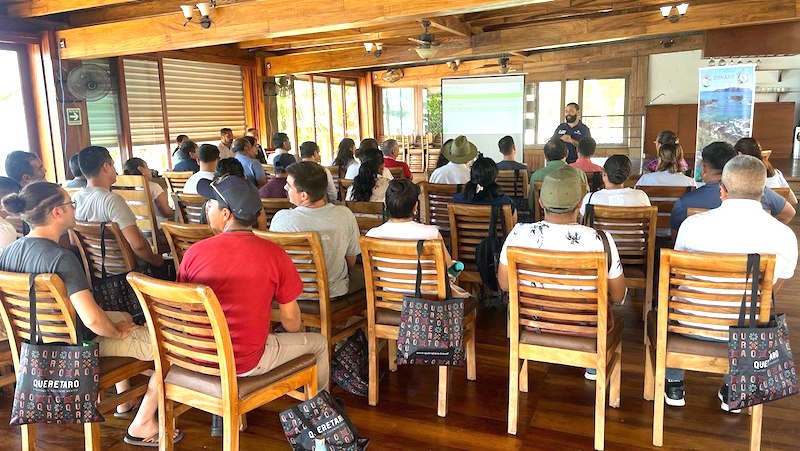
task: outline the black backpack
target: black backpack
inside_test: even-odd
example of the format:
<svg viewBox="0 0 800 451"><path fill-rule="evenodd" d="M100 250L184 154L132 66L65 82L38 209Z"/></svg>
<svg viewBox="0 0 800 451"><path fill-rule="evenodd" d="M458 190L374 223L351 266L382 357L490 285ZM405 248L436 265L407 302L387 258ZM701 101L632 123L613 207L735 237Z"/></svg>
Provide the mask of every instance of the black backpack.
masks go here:
<svg viewBox="0 0 800 451"><path fill-rule="evenodd" d="M499 264L499 259L505 238L506 223L501 206L494 205L491 209L489 228L489 232L485 238L477 245L475 253L475 258L478 270L482 280L485 286L494 291L499 290L497 275ZM498 236L497 231L497 219L499 215L503 231L503 236Z"/></svg>

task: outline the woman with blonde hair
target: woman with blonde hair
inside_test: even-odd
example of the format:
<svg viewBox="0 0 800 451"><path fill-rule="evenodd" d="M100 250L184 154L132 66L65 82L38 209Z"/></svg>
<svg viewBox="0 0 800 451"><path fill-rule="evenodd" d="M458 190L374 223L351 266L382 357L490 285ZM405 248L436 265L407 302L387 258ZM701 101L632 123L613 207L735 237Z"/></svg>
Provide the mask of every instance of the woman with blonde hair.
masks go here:
<svg viewBox="0 0 800 451"><path fill-rule="evenodd" d="M637 182L635 186L696 186L695 180L683 174L680 169L680 163L683 159L683 153L680 145L671 143L664 143L659 149L656 171L642 175Z"/></svg>

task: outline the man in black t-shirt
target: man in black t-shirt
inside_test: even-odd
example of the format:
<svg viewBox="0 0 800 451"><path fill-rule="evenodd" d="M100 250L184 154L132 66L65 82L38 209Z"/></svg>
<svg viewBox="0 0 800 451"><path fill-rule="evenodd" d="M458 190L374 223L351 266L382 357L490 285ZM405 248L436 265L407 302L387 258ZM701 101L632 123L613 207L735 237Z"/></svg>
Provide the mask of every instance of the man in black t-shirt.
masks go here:
<svg viewBox="0 0 800 451"><path fill-rule="evenodd" d="M568 152L566 163L570 164L576 161L578 157L577 150L579 143L583 138L592 137L589 128L584 124L580 120L581 115L580 111L581 109L578 103L568 103L565 109L565 122L559 125L554 133L553 138L558 138L565 142Z"/></svg>

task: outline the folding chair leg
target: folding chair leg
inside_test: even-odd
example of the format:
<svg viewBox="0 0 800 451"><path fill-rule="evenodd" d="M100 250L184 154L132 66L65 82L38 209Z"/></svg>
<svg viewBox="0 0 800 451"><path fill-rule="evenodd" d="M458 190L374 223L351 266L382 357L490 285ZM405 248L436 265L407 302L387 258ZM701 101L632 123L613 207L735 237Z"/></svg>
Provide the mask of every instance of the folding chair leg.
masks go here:
<svg viewBox="0 0 800 451"><path fill-rule="evenodd" d="M437 414L441 417L445 417L447 413L448 377L448 366L440 366L439 369L438 397L437 398Z"/></svg>
<svg viewBox="0 0 800 451"><path fill-rule="evenodd" d="M752 414L750 424L750 451L756 451L760 450L761 440L762 419L763 409L763 404L752 406L751 410Z"/></svg>
<svg viewBox="0 0 800 451"><path fill-rule="evenodd" d="M397 371L396 357L397 349L397 340L388 340L388 364L389 370L393 372Z"/></svg>
<svg viewBox="0 0 800 451"><path fill-rule="evenodd" d="M595 406L595 421L594 448L597 450L604 450L605 413L606 403L607 381L605 365L598 365L597 372Z"/></svg>
<svg viewBox="0 0 800 451"><path fill-rule="evenodd" d="M101 449L99 423L84 423L85 451L100 451Z"/></svg>
<svg viewBox="0 0 800 451"><path fill-rule="evenodd" d="M36 427L34 424L30 424L26 425L21 425L22 451L36 451L35 435Z"/></svg>
<svg viewBox="0 0 800 451"><path fill-rule="evenodd" d="M519 374L519 391L527 393L528 391L528 360L523 360Z"/></svg>

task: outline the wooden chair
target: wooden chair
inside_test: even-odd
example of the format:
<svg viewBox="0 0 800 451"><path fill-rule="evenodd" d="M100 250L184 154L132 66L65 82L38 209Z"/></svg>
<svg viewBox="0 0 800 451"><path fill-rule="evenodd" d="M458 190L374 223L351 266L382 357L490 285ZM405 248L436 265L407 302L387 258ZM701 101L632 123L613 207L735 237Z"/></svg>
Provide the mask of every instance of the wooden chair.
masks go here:
<svg viewBox="0 0 800 451"><path fill-rule="evenodd" d="M528 392L528 360L549 363L596 369L594 448L600 450L604 447L606 396L611 407L619 407L620 395L623 318L613 315L607 300L607 265L605 252L561 252L511 247L507 249L508 261L510 308L510 350L508 432L513 435L517 433L519 391ZM535 328L542 332L535 332L530 329Z"/></svg>
<svg viewBox="0 0 800 451"><path fill-rule="evenodd" d="M649 312L647 319L648 325L646 340L644 399L654 400L653 445L662 446L663 436L665 373L667 367L723 375L729 372L727 326L737 326L742 294L750 285L745 283L747 255L683 252L664 248L661 252L658 300L658 310ZM768 322L770 315L775 255L761 255L761 272L758 322L763 325ZM762 410L763 405L752 406L750 428L750 450L760 450ZM690 338L685 335L690 335L722 341L707 341ZM718 294L719 290L732 290L730 294ZM706 293L709 289L718 293Z"/></svg>
<svg viewBox="0 0 800 451"><path fill-rule="evenodd" d="M18 238L25 236L30 230L28 224L24 222L20 216L12 215L8 215L5 219L14 227Z"/></svg>
<svg viewBox="0 0 800 451"><path fill-rule="evenodd" d="M399 167L392 167L387 169L391 170L390 171L394 179L405 179L403 168Z"/></svg>
<svg viewBox="0 0 800 451"><path fill-rule="evenodd" d="M339 197L343 202L346 198L347 191L353 183L353 180L347 179L341 179L340 178L338 188L339 186Z"/></svg>
<svg viewBox="0 0 800 451"><path fill-rule="evenodd" d="M45 343L77 343L76 320L75 312L62 280L56 274L41 274L36 277L37 315L38 320L47 322L46 326L39 325ZM0 272L0 313L8 338L15 371L19 370L20 351L22 342L30 340L30 331L29 274ZM134 384L128 390L119 394L107 395L105 391L113 388L116 383L124 381L153 368L153 363L125 357L100 357L100 384L101 396L98 411L102 414L109 414L115 410L117 406L143 396L147 388L147 381ZM101 450L100 423L85 423L84 428L84 449L89 450ZM36 449L35 438L36 425L22 425L22 450L32 450Z"/></svg>
<svg viewBox="0 0 800 451"><path fill-rule="evenodd" d="M340 180L339 173L339 167L335 165L331 165L329 166L325 166L326 169L331 173L334 184L337 190L337 192L340 192L339 181ZM342 201L345 199L343 198L338 199Z"/></svg>
<svg viewBox="0 0 800 451"><path fill-rule="evenodd" d="M102 273L101 222L91 222L77 221L75 226L69 230L71 242L78 248L84 264L84 270L91 286L93 278L102 278ZM136 258L129 244L116 223L106 223L105 242L106 252L105 267L108 275L120 274L132 271L137 267Z"/></svg>
<svg viewBox="0 0 800 451"><path fill-rule="evenodd" d="M192 171L179 172L173 171L166 171L162 174L165 179L170 196L173 194L178 194L182 193L187 180L194 174Z"/></svg>
<svg viewBox="0 0 800 451"><path fill-rule="evenodd" d="M602 172L588 172L586 174L590 192L595 192L600 190L604 188L604 183L602 179Z"/></svg>
<svg viewBox="0 0 800 451"><path fill-rule="evenodd" d="M772 188L772 190L776 193L780 195L788 202L796 201L796 198L793 193L790 187L780 187L776 188Z"/></svg>
<svg viewBox="0 0 800 451"><path fill-rule="evenodd" d="M650 199L651 205L658 207L658 215L657 228L666 229L670 229L670 215L673 207L678 198L687 193L695 189L694 187L684 186L640 186L635 187L646 193Z"/></svg>
<svg viewBox="0 0 800 451"><path fill-rule="evenodd" d="M389 344L389 369L396 370L395 359L403 296L415 292L417 261L417 241L412 240L404 241L379 239L362 236L360 240L364 268L367 297L367 312L369 359L369 390L368 401L371 406L376 406L378 402L378 364L379 340L387 340ZM443 241L437 240L426 240L421 254L422 268L422 291L424 297L444 301L446 294L447 276ZM464 344L466 352L468 380L476 380L475 342L476 338L476 312L477 302L471 297L465 300L464 335ZM439 367L439 375L437 413L441 418L447 415L447 399L448 367Z"/></svg>
<svg viewBox="0 0 800 451"><path fill-rule="evenodd" d="M267 176L267 180L269 180L273 175L274 177L274 166L269 164L262 164L264 171ZM268 160L270 159L268 156Z"/></svg>
<svg viewBox="0 0 800 451"><path fill-rule="evenodd" d="M15 375L12 353L10 349L9 342L6 338L0 341L0 388L2 388L14 384L16 381L16 373Z"/></svg>
<svg viewBox="0 0 800 451"><path fill-rule="evenodd" d="M180 267L180 263L185 253L192 244L215 235L209 225L197 224L184 224L167 221L162 222L162 230L164 231L174 262L176 269Z"/></svg>
<svg viewBox="0 0 800 451"><path fill-rule="evenodd" d="M348 320L356 316L363 316L366 309L366 299L365 292L361 290L349 295L332 300L329 292L327 268L319 235L315 232L305 232L285 233L254 231L256 235L280 246L290 255L303 283L303 292L298 299L304 325L319 329L328 342L328 352L329 360L333 355L333 348L336 343L348 337L357 330L365 327L366 321L363 317L347 325ZM280 311L273 305L272 322L280 322Z"/></svg>
<svg viewBox="0 0 800 451"><path fill-rule="evenodd" d="M476 248L488 235L492 207L487 205L471 205L450 203L448 207L451 244L450 250L453 259L460 261L464 264L464 269L459 276L459 282L464 282L479 286L483 284L475 258ZM515 224L512 215L510 205L503 205L502 214L505 221L505 230L499 217L497 219L496 231L499 237L504 238L508 235Z"/></svg>
<svg viewBox="0 0 800 451"><path fill-rule="evenodd" d="M262 198L261 200L263 209L265 213L266 217L266 228L268 231L272 219L277 212L281 210L288 209L293 209L295 206L286 198Z"/></svg>
<svg viewBox="0 0 800 451"><path fill-rule="evenodd" d="M143 308L154 349L155 369L159 382L159 415L160 449L173 450L173 441L165 438L173 436L174 418L187 408L174 408L175 402L223 417L223 450L239 450L240 416L287 394L297 399L305 400L317 395L317 367L314 355L304 355L284 364L261 376L237 377L229 329L221 305L212 290L208 286L163 281L132 272L127 277ZM296 391L301 387L305 388L303 394Z"/></svg>
<svg viewBox="0 0 800 451"><path fill-rule="evenodd" d="M512 198L523 198L527 200L529 193L529 176L526 170L499 170L496 182L500 187L504 194Z"/></svg>
<svg viewBox="0 0 800 451"><path fill-rule="evenodd" d="M175 220L180 223L187 224L201 224L204 213L206 199L198 194L177 193L172 195L175 208Z"/></svg>
<svg viewBox="0 0 800 451"><path fill-rule="evenodd" d="M423 221L427 224L438 226L446 246L450 246L450 231L449 214L447 205L452 202L452 197L462 189L462 185L438 184L434 184L427 182L420 183L423 192L427 194L420 205Z"/></svg>
<svg viewBox="0 0 800 451"><path fill-rule="evenodd" d="M691 208L687 208L687 217L692 216L692 215L702 213L707 211L710 209L695 207L689 207Z"/></svg>
<svg viewBox="0 0 800 451"><path fill-rule="evenodd" d="M626 285L630 288L646 290L643 302L643 319L647 316L652 304L655 258L656 228L658 210L655 206L645 207L618 207L594 205L594 220L585 224L595 229L609 232L612 236L617 248L624 271Z"/></svg>
<svg viewBox="0 0 800 451"><path fill-rule="evenodd" d="M427 152L426 165L425 170L429 175L436 168L436 164L438 160L441 153L440 145L435 147L428 147Z"/></svg>
<svg viewBox="0 0 800 451"><path fill-rule="evenodd" d="M122 196L136 217L136 224L149 242L154 253L160 254L167 249L159 249L159 240L157 239L158 229L153 208L153 203L147 183L144 176L136 175L119 175L116 182L112 187L113 192Z"/></svg>
<svg viewBox="0 0 800 451"><path fill-rule="evenodd" d="M539 205L539 201L540 193L543 181L534 181L534 183L531 191L532 195L530 196L531 200L531 205L534 215L534 222L538 222L544 219L544 212L543 208ZM586 184L582 185L581 198L583 198L587 194L589 190L589 188Z"/></svg>
<svg viewBox="0 0 800 451"><path fill-rule="evenodd" d="M356 218L360 232L363 236L371 229L379 226L386 222L384 215L384 204L381 202L370 202L348 201L344 204L352 211Z"/></svg>

